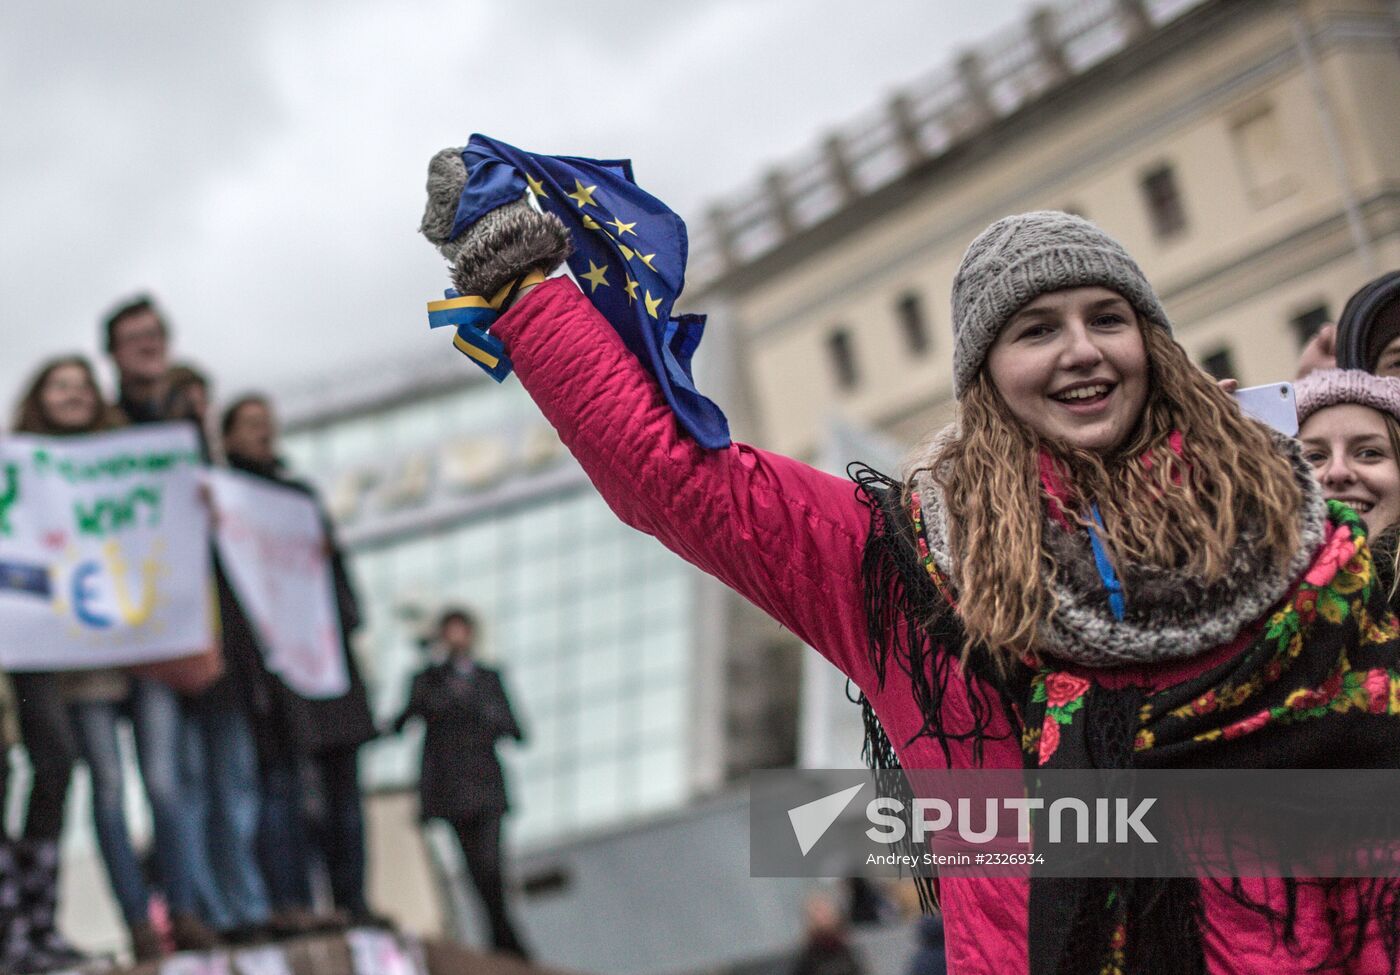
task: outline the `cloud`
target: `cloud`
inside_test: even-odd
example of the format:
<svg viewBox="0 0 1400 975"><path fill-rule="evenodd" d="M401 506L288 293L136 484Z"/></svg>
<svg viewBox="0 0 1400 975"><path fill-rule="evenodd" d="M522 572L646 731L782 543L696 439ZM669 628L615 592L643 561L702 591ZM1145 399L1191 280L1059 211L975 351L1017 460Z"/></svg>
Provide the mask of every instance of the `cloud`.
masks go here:
<svg viewBox="0 0 1400 975"><path fill-rule="evenodd" d="M287 389L322 377L336 383L375 363L431 353L421 305L445 283L439 260L416 236L426 161L433 151L481 130L533 150L634 158L640 181L694 221L713 197L754 179L768 163L815 144L824 131L879 103L897 84L914 79L1025 8L1022 0L952 0L934 5L906 0L859 5L822 0L801 3L737 0L681 5L605 0L582 7L538 0L491 4L410 0L402 2L188 4L174 0L103 5L92 1L6 4L0 11L0 93L7 110L0 136L0 263L6 279L0 297L6 354L0 365L0 400L13 401L23 379L46 354L74 349L96 353L97 318L116 300L146 287L157 293L175 325L177 352L209 367L224 395L252 387Z"/></svg>

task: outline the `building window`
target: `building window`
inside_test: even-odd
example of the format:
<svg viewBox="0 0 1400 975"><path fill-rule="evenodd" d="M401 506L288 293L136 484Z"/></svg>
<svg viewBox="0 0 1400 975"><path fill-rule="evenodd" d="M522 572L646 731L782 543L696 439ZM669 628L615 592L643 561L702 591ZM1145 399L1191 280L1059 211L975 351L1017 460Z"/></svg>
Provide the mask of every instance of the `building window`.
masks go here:
<svg viewBox="0 0 1400 975"><path fill-rule="evenodd" d="M1173 167L1165 163L1142 176L1141 187L1155 236L1159 239L1167 239L1178 235L1185 229L1186 221L1184 206Z"/></svg>
<svg viewBox="0 0 1400 975"><path fill-rule="evenodd" d="M1202 365L1206 372L1217 380L1237 378L1237 373L1229 347L1223 347L1204 356L1202 361Z"/></svg>
<svg viewBox="0 0 1400 975"><path fill-rule="evenodd" d="M1330 310L1327 304L1323 303L1300 313L1294 316L1290 321L1290 326L1294 331L1298 345L1300 349L1304 346L1315 336L1322 326L1332 321Z"/></svg>
<svg viewBox="0 0 1400 975"><path fill-rule="evenodd" d="M920 295L916 292L908 292L901 297L897 304L897 311L906 349L914 355L922 355L929 349L930 341L928 327Z"/></svg>
<svg viewBox="0 0 1400 975"><path fill-rule="evenodd" d="M1244 186L1251 201L1256 207L1264 207L1289 195L1297 188L1295 177L1278 116L1271 105L1263 105L1238 118L1231 126L1231 141Z"/></svg>
<svg viewBox="0 0 1400 975"><path fill-rule="evenodd" d="M854 354L852 338L848 329L838 328L829 333L827 340L828 351L838 386L843 389L852 389L857 385L859 378Z"/></svg>

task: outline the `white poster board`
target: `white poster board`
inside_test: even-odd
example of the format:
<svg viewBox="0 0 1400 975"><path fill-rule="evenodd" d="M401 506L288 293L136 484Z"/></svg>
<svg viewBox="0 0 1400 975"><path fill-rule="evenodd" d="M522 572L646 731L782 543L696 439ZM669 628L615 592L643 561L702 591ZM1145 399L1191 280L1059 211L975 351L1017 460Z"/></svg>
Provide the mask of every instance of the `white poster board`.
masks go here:
<svg viewBox="0 0 1400 975"><path fill-rule="evenodd" d="M308 698L326 699L345 695L350 687L325 531L315 502L303 492L237 471L217 470L210 472L217 517L215 535L220 561L239 603L259 639L267 667L297 693Z"/></svg>
<svg viewBox="0 0 1400 975"><path fill-rule="evenodd" d="M204 651L212 644L208 510L199 493L204 470L195 428L183 423L150 425L106 433L66 437L11 436L0 440L0 659L0 667L14 671L83 669L172 659Z"/></svg>

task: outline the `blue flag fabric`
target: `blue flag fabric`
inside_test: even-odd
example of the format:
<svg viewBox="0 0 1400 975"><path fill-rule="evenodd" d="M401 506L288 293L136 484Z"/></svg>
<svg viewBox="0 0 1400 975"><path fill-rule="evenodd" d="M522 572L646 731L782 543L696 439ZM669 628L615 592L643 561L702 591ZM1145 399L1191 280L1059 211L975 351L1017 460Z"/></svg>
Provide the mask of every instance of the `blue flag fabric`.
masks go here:
<svg viewBox="0 0 1400 975"><path fill-rule="evenodd" d="M674 212L634 183L629 160L608 161L528 153L476 133L462 152L469 177L459 200L452 236L456 237L485 213L532 193L542 209L559 217L568 229L575 249L567 263L587 297L618 332L627 346L654 375L681 424L704 448L717 449L730 444L728 422L720 408L695 388L691 360L703 334L704 315L671 316L671 306L683 287L689 245L685 224Z"/></svg>

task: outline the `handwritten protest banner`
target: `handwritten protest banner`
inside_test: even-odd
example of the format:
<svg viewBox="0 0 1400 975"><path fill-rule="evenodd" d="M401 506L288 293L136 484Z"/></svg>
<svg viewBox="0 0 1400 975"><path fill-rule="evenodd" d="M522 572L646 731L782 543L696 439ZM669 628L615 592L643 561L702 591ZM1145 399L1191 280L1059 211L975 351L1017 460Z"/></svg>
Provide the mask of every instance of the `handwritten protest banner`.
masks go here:
<svg viewBox="0 0 1400 975"><path fill-rule="evenodd" d="M266 665L297 693L310 698L334 698L350 690L326 538L318 508L305 493L235 471L218 470L210 473L218 517L215 535L220 561L237 598L260 640Z"/></svg>
<svg viewBox="0 0 1400 975"><path fill-rule="evenodd" d="M0 440L0 666L13 671L78 669L168 660L206 650L212 643L208 510L198 491L204 473L196 432L189 424L161 424L107 433L59 438L19 435Z"/></svg>

